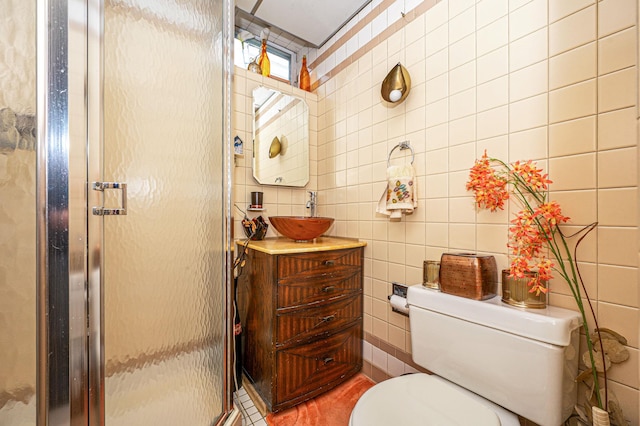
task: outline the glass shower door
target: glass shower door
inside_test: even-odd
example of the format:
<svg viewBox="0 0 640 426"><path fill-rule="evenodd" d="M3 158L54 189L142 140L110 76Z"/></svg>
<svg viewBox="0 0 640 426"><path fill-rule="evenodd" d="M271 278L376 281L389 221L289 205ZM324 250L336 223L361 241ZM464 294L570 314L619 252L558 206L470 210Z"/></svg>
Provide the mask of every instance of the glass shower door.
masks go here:
<svg viewBox="0 0 640 426"><path fill-rule="evenodd" d="M36 25L36 1L0 0L0 51L3 58L0 73L0 425L6 426L35 424L36 418L36 202L36 152L35 147L36 71L35 67L36 47L35 31Z"/></svg>
<svg viewBox="0 0 640 426"><path fill-rule="evenodd" d="M35 424L36 418L36 190L36 157L34 136L36 101L36 46L35 39L36 9L34 1L0 0L0 39L0 54L4 59L0 76L0 425ZM9 59L12 65L6 65Z"/></svg>
<svg viewBox="0 0 640 426"><path fill-rule="evenodd" d="M225 287L223 87L223 0L196 0L105 0L103 5L102 78L102 104L93 106L90 93L90 116L102 108L101 119L90 123L90 132L103 140L98 160L90 151L90 167L100 169L88 179L99 182L90 189L89 249L90 263L102 265L90 270L90 327L95 327L90 342L89 364L91 388L104 390L104 401L90 399L90 405L102 411L106 425L214 425L224 411L225 343Z"/></svg>

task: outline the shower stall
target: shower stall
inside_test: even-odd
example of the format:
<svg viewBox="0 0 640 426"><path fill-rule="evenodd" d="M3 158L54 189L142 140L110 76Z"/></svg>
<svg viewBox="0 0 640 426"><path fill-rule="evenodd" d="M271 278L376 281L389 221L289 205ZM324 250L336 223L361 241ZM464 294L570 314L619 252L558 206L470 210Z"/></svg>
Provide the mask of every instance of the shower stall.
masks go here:
<svg viewBox="0 0 640 426"><path fill-rule="evenodd" d="M236 423L238 414L232 407L233 371L232 364L230 238L230 98L233 28L232 0L0 0L0 185L0 425L219 425Z"/></svg>

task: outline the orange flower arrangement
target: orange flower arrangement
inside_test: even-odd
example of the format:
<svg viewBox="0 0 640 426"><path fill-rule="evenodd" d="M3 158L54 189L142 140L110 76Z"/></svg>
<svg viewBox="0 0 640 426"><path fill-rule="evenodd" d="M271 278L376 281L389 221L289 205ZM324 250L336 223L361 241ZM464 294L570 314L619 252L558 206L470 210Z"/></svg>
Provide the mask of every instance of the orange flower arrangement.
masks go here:
<svg viewBox="0 0 640 426"><path fill-rule="evenodd" d="M556 265L545 257L544 246L553 246L554 239L559 229L557 225L568 221L569 217L563 216L559 203L546 201L548 186L552 181L529 160L525 163L517 162L511 165L496 159L490 159L485 152L483 156L472 168L466 188L474 192L477 207L488 209L493 212L504 209L504 202L510 198L509 183L524 207L511 222L509 247L512 251L512 261L510 265L510 277L525 278L526 273L537 269L537 274L533 274L529 284L531 293L548 293L544 283L552 278L552 270ZM491 164L496 164L500 168L494 168Z"/></svg>
<svg viewBox="0 0 640 426"><path fill-rule="evenodd" d="M597 406L606 410L607 402L606 369L604 373L604 404L601 396L599 379L594 356L594 339L590 333L583 303L582 291L594 318L603 361L605 356L597 320L574 258L577 247L586 234L596 227L597 223L590 224L572 235L565 236L558 225L568 222L569 218L563 215L560 206L557 202L547 200L549 184L553 182L531 161L508 164L498 159L488 158L486 151L481 159L477 160L471 169L466 188L474 193L476 205L480 208L488 209L493 212L504 209L504 204L513 195L522 208L510 222L508 247L511 251L510 276L520 278L533 275L528 283L531 293L549 292L544 283L553 278L552 271L557 272L567 282L581 314L591 363L591 376L593 380L593 389ZM577 242L573 255L567 243L567 239L583 233ZM528 272L538 272L535 274L525 274ZM547 252L552 258L546 257Z"/></svg>

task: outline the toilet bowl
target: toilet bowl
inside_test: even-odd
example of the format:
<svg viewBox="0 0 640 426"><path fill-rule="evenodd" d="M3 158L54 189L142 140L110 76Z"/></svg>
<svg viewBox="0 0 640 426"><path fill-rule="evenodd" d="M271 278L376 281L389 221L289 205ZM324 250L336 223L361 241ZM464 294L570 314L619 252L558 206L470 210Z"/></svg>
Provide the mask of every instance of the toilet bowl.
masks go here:
<svg viewBox="0 0 640 426"><path fill-rule="evenodd" d="M451 295L418 285L409 287L407 294L410 324L413 362L435 374L431 375L419 373L397 377L379 383L363 394L352 411L350 426L465 425L481 426L498 425L506 426L519 425L518 415L543 426L558 426L568 418L576 404L577 386L574 379L577 375L579 330L581 318L577 312L555 307L543 309L528 309L516 308L502 303L499 297L483 301L479 301Z"/></svg>
<svg viewBox="0 0 640 426"><path fill-rule="evenodd" d="M361 396L351 414L349 426L400 425L405 426L432 425L445 426L452 425L469 426L520 426L519 420L516 415L501 407L438 376L419 373L415 373L390 379L380 383L371 388Z"/></svg>

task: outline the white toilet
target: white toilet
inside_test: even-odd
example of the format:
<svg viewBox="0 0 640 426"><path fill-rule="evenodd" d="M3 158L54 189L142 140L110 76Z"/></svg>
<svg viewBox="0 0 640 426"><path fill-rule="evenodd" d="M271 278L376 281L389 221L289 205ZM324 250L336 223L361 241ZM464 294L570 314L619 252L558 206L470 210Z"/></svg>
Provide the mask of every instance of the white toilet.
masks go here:
<svg viewBox="0 0 640 426"><path fill-rule="evenodd" d="M559 426L570 415L575 404L577 387L573 379L577 376L579 331L581 319L577 312L554 307L543 309L522 309L503 304L499 296L483 302L450 295L418 285L408 288L407 300L409 308L413 361L436 374L430 375L419 373L392 378L376 385L363 394L352 411L349 426L472 425L520 425L516 413L543 426Z"/></svg>

